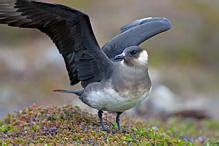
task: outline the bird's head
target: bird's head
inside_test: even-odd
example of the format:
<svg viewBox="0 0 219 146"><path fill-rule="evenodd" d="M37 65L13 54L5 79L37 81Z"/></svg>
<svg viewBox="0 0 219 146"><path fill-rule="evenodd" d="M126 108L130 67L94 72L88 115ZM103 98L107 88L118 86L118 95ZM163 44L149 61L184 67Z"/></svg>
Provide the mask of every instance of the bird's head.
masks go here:
<svg viewBox="0 0 219 146"><path fill-rule="evenodd" d="M123 52L123 53L116 56L115 56L114 60L117 61L123 61L121 62L129 66L146 66L148 62L148 54L146 50L144 50L141 48L137 46L133 46L126 48Z"/></svg>

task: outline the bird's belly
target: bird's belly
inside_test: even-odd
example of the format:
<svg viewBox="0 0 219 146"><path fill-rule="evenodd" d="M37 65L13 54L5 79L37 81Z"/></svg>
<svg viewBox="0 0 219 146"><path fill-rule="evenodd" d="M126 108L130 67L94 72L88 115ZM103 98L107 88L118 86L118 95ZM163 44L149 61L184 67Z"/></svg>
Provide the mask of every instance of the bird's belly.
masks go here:
<svg viewBox="0 0 219 146"><path fill-rule="evenodd" d="M141 102L147 98L150 92L150 90L148 91L144 90L137 92L139 93L132 94L128 92L124 93L124 92L120 94L114 90L109 88L105 88L100 91L92 91L86 95L86 100L88 105L99 110L103 110L111 112L122 112L129 109L134 107L141 103Z"/></svg>

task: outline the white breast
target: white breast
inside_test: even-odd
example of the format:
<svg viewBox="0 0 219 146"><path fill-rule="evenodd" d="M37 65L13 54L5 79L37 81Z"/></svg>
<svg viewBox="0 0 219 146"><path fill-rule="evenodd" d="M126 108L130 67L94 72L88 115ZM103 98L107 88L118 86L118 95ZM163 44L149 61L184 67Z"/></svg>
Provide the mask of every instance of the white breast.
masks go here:
<svg viewBox="0 0 219 146"><path fill-rule="evenodd" d="M132 95L127 91L126 93L122 93L122 95L119 94L119 93L114 90L110 88L104 88L103 90L99 91L92 91L87 95L86 99L88 102L90 106L99 110L104 110L112 112L122 112L129 109L134 107L141 103L141 102L147 98L151 90L151 88L149 91L143 90L136 93L134 94L136 95Z"/></svg>

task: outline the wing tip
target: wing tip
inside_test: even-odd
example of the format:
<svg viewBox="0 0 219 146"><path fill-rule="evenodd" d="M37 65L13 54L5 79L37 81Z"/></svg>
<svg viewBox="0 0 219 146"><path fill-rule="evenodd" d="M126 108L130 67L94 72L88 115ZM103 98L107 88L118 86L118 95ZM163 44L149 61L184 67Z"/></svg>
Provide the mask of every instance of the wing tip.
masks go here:
<svg viewBox="0 0 219 146"><path fill-rule="evenodd" d="M172 24L171 24L170 20L164 17L149 17L145 18L139 19L127 24L120 28L120 31L123 32L124 32L130 29L138 26L144 24L152 22L160 22L164 27L165 25L165 31L171 29Z"/></svg>

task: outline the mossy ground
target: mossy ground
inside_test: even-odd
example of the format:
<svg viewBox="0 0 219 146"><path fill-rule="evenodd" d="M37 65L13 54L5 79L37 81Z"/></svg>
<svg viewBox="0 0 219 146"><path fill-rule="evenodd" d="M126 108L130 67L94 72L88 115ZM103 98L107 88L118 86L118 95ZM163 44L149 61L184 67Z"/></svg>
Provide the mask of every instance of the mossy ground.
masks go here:
<svg viewBox="0 0 219 146"><path fill-rule="evenodd" d="M52 106L44 108L34 105L22 110L13 115L9 113L7 118L0 122L1 137L0 143L20 143L18 144L25 143L27 144L32 143L34 144L39 143L51 143L74 144L89 144L100 145L107 144L111 145L124 144L124 145L131 144L145 144L156 143L177 144L208 143L210 144L215 143L219 143L218 138L219 127L217 121L205 120L200 121L192 119L184 119L177 117L173 117L164 122L158 119L150 120L134 119L123 115L121 119L122 130L117 132L117 127L115 122L115 116L108 114L104 114L104 123L109 132L109 133L100 131L102 128L96 115L90 114L89 112L80 110L81 108L70 105L66 105L58 107L56 106Z"/></svg>

